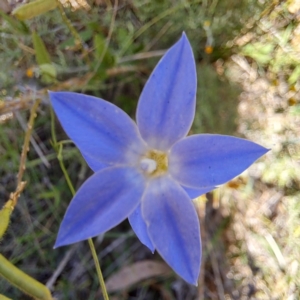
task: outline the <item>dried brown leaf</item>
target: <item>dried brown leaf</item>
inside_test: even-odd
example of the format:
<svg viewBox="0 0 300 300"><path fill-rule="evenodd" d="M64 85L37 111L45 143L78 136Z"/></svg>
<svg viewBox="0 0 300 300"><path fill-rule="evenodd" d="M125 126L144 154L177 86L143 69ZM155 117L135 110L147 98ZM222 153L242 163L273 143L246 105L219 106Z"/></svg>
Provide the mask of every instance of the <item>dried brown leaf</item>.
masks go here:
<svg viewBox="0 0 300 300"><path fill-rule="evenodd" d="M109 278L106 282L106 285L108 292L113 292L121 290L127 289L133 285L143 280L156 276L164 276L168 275L172 273L171 269L163 262L157 262L149 260L139 261L128 266L123 267Z"/></svg>

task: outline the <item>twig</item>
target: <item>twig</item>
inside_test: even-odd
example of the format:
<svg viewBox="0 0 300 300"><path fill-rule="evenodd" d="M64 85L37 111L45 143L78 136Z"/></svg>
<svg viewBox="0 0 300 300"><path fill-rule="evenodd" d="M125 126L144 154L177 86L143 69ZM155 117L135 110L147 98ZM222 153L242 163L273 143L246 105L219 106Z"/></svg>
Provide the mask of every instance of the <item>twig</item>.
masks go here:
<svg viewBox="0 0 300 300"><path fill-rule="evenodd" d="M206 203L206 197L204 194L193 201L198 215L200 225L200 229L202 245L202 253L205 248L206 250L206 238L205 219L205 215L206 209L205 211ZM200 300L204 300L205 288L204 282L205 276L205 264L207 256L203 252L202 254L200 271L200 275L198 279L198 295L197 299Z"/></svg>
<svg viewBox="0 0 300 300"><path fill-rule="evenodd" d="M24 181L19 183L17 187L15 192L11 193L10 196L10 197L7 203L10 203L11 207L11 209L14 209L15 206L21 193L22 193L26 185L26 182Z"/></svg>
<svg viewBox="0 0 300 300"><path fill-rule="evenodd" d="M168 30L173 24L173 22L172 21L168 21L161 29L156 36L152 39L150 43L148 43L144 49L144 51L149 51L149 49L151 49L159 40Z"/></svg>
<svg viewBox="0 0 300 300"><path fill-rule="evenodd" d="M126 56L120 59L119 58L119 63L123 63L125 62L139 60L146 59L154 57L159 57L164 55L167 50L158 50L156 51L144 52L136 54L130 56Z"/></svg>
<svg viewBox="0 0 300 300"><path fill-rule="evenodd" d="M76 249L76 246L74 246L66 252L65 255L62 260L58 266L55 271L47 282L46 285L50 291L53 290L53 286L58 278L62 272L73 254Z"/></svg>
<svg viewBox="0 0 300 300"><path fill-rule="evenodd" d="M36 141L33 136L30 136L30 141L33 147L43 163L47 168L50 168L50 165L47 159L44 155L41 149ZM15 115L20 124L24 131L25 130L26 132L26 125L24 120L19 112L16 112Z"/></svg>
<svg viewBox="0 0 300 300"><path fill-rule="evenodd" d="M29 150L30 137L31 137L34 121L37 115L36 114L37 109L41 101L41 98L38 98L34 104L31 109L30 116L27 127L27 131L25 135L22 151L20 161L19 169L17 177L17 187L15 192L11 194L10 199L11 201L12 199L12 206L15 207L17 203L18 199L26 184L26 182L22 180L24 172L26 168L25 166L27 157L27 154Z"/></svg>
<svg viewBox="0 0 300 300"><path fill-rule="evenodd" d="M210 252L209 250L212 265L213 271L215 278L215 283L217 288L219 300L225 300L225 293L223 285L219 268L218 264L212 244L209 241L208 245L209 243Z"/></svg>

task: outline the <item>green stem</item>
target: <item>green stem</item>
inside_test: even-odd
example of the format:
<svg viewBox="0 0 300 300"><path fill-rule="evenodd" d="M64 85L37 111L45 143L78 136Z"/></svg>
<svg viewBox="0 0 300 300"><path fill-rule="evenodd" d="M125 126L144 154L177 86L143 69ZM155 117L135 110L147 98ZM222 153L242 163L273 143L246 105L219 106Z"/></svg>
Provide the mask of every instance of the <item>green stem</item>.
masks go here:
<svg viewBox="0 0 300 300"><path fill-rule="evenodd" d="M95 70L91 76L89 77L85 83L85 86L87 86L92 79L97 73L98 72L103 60L106 53L108 49L112 35L114 28L117 12L118 4L118 0L115 0L111 21L108 34L104 48L98 61L96 65ZM85 90L84 88L82 92L86 91Z"/></svg>
<svg viewBox="0 0 300 300"><path fill-rule="evenodd" d="M73 196L75 195L75 190L71 181L68 173L66 169L63 161L62 152L62 148L63 148L62 144L58 144L59 146L58 152L57 155L58 160L62 171L64 175L67 182L69 188Z"/></svg>
<svg viewBox="0 0 300 300"><path fill-rule="evenodd" d="M109 300L109 297L106 288L104 280L100 266L99 262L95 249L94 244L91 238L89 239L88 240L89 244L92 254L96 268L99 280L101 287L101 291L102 289L103 296L105 300Z"/></svg>
<svg viewBox="0 0 300 300"><path fill-rule="evenodd" d="M11 298L7 298L7 297L1 294L0 295L0 300L13 300Z"/></svg>
<svg viewBox="0 0 300 300"><path fill-rule="evenodd" d="M91 238L89 238L88 241L93 258L101 288L103 295L105 300L109 300L105 284L100 265L95 249L94 244ZM71 192L74 197L75 194L75 190L73 186L68 173L65 167L62 156L62 146L60 143L59 146L58 158L60 166L63 172L68 185Z"/></svg>
<svg viewBox="0 0 300 300"><path fill-rule="evenodd" d="M99 281L103 295L105 300L109 300L109 299L106 287L102 273L99 261L96 252L94 244L91 238L89 238L88 241L92 255L96 269ZM54 148L57 152L57 157L62 171L64 175L67 182L69 188L73 196L75 195L75 190L71 181L68 173L66 169L63 161L62 150L63 145L59 143L54 143ZM52 132L52 140L56 142L56 137L54 129Z"/></svg>
<svg viewBox="0 0 300 300"><path fill-rule="evenodd" d="M12 284L25 293L31 296L35 299L44 300L51 300L53 299L49 290L47 287L31 277L16 267L3 256L0 253L0 275L2 276Z"/></svg>
<svg viewBox="0 0 300 300"><path fill-rule="evenodd" d="M79 46L81 50L83 55L83 60L84 58L86 62L89 66L91 64L88 54L84 46L84 44L79 34L73 26L72 24L66 15L63 6L59 0L56 0L57 5L59 9L60 13L64 23L65 23L68 28L73 36L75 40L75 45Z"/></svg>

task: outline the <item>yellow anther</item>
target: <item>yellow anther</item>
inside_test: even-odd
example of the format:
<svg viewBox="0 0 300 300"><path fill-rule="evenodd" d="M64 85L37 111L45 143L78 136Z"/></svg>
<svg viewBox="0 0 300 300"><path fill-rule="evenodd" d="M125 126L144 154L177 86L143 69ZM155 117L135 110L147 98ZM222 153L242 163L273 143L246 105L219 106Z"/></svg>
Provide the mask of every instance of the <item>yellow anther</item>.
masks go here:
<svg viewBox="0 0 300 300"><path fill-rule="evenodd" d="M140 166L144 173L149 176L151 177L155 177L160 176L166 173L168 169L168 157L167 153L157 150L149 150L142 158L140 162Z"/></svg>

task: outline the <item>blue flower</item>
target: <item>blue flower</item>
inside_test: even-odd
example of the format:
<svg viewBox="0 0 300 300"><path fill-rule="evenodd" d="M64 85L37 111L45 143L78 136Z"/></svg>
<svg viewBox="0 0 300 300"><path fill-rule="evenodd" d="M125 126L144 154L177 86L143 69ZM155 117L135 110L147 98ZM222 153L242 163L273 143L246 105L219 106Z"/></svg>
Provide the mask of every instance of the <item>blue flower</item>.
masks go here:
<svg viewBox="0 0 300 300"><path fill-rule="evenodd" d="M199 220L191 199L203 194L228 181L242 172L261 156L267 152L266 148L249 141L234 137L210 134L199 134L187 136L194 118L196 101L196 70L192 49L184 32L181 39L167 51L156 67L145 86L139 100L136 117L137 124L133 122L127 114L111 103L95 97L69 92L49 92L53 107L65 131L80 150L87 163L95 173L81 186L69 206L60 227L55 247L71 244L96 236L109 230L127 218L138 237L153 253L155 248L177 274L191 284L197 284L201 259L201 246Z"/></svg>

